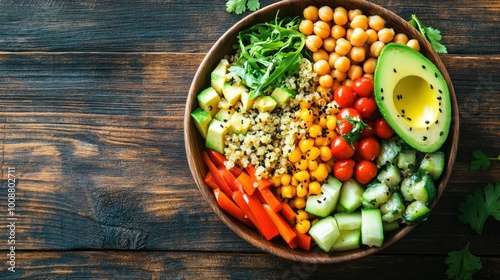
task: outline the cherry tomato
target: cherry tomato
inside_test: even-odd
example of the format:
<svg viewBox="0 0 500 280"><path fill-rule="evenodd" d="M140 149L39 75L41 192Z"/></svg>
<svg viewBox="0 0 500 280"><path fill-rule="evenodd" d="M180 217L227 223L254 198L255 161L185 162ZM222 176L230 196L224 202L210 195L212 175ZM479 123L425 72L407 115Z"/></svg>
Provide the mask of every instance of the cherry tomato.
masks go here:
<svg viewBox="0 0 500 280"><path fill-rule="evenodd" d="M394 134L394 131L383 117L379 117L374 123L374 131L377 136L382 139L387 139L391 138Z"/></svg>
<svg viewBox="0 0 500 280"><path fill-rule="evenodd" d="M338 135L333 138L333 139L331 143L331 148L332 154L334 158L339 160L342 159L348 159L352 157L354 155L355 151L353 147L342 137L343 136Z"/></svg>
<svg viewBox="0 0 500 280"><path fill-rule="evenodd" d="M375 99L372 97L359 97L355 102L353 106L360 114L363 118L371 118L378 108Z"/></svg>
<svg viewBox="0 0 500 280"><path fill-rule="evenodd" d="M353 177L354 173L355 161L351 159L345 159L341 160L337 160L334 164L333 171L334 171L334 175L338 180L343 181L349 180L349 179Z"/></svg>
<svg viewBox="0 0 500 280"><path fill-rule="evenodd" d="M380 151L380 143L375 137L371 136L369 137L363 138L359 140L358 148L357 151L360 155L362 157L367 160L373 160L379 155Z"/></svg>
<svg viewBox="0 0 500 280"><path fill-rule="evenodd" d="M373 93L374 87L374 83L372 79L367 77L362 77L360 78L355 80L352 85L353 90L354 90L358 97L370 97Z"/></svg>
<svg viewBox="0 0 500 280"><path fill-rule="evenodd" d="M370 120L364 120L364 122L368 127L362 130L361 138L365 138L374 135L374 122Z"/></svg>
<svg viewBox="0 0 500 280"><path fill-rule="evenodd" d="M337 88L334 92L334 99L341 108L343 108L352 107L356 98L356 94L353 89L352 87L343 85Z"/></svg>
<svg viewBox="0 0 500 280"><path fill-rule="evenodd" d="M354 175L357 181L362 184L366 184L370 182L371 180L377 176L378 169L375 163L371 161L367 160L363 160L358 163L357 164L354 171Z"/></svg>
<svg viewBox="0 0 500 280"><path fill-rule="evenodd" d="M360 114L356 109L352 108L344 108L339 111L337 115L337 119L338 123L336 127L337 132L342 135L345 134L350 133L353 128L353 124L348 121L347 118L362 120L362 118Z"/></svg>

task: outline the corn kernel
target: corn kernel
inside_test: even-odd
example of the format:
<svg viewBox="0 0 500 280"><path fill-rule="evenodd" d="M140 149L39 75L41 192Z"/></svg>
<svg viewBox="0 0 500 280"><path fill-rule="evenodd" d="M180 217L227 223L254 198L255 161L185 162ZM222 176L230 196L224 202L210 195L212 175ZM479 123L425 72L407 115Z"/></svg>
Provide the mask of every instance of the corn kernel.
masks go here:
<svg viewBox="0 0 500 280"><path fill-rule="evenodd" d="M293 177L294 178L300 183L303 183L308 182L309 178L310 180L310 176L309 174L305 169L294 174Z"/></svg>
<svg viewBox="0 0 500 280"><path fill-rule="evenodd" d="M309 160L308 163L308 170L311 171L315 171L318 167L318 161L316 160Z"/></svg>
<svg viewBox="0 0 500 280"><path fill-rule="evenodd" d="M296 188L296 193L297 197L305 197L308 193L308 189L306 184L299 184Z"/></svg>
<svg viewBox="0 0 500 280"><path fill-rule="evenodd" d="M313 172L314 174L314 178L319 181L323 182L327 178L329 173L327 167L325 163L321 163L317 166L319 167Z"/></svg>
<svg viewBox="0 0 500 280"><path fill-rule="evenodd" d="M312 146L308 152L306 154L306 159L310 160L314 160L320 156L320 151L318 147Z"/></svg>
<svg viewBox="0 0 500 280"><path fill-rule="evenodd" d="M308 161L306 159L303 159L299 160L299 161L295 163L295 167L299 170L306 170L308 167Z"/></svg>
<svg viewBox="0 0 500 280"><path fill-rule="evenodd" d="M322 161L327 161L331 159L333 155L332 156L332 152L330 148L331 147L326 146L322 146L321 148L320 146L320 157Z"/></svg>
<svg viewBox="0 0 500 280"><path fill-rule="evenodd" d="M292 150L288 156L288 160L293 163L298 162L300 160L302 153L300 150L300 149L295 148L297 149Z"/></svg>
<svg viewBox="0 0 500 280"><path fill-rule="evenodd" d="M309 195L316 194L320 194L321 192L321 186L320 182L316 181L312 181L314 182L309 183L308 190Z"/></svg>
<svg viewBox="0 0 500 280"><path fill-rule="evenodd" d="M295 187L290 185L285 186L281 187L281 196L284 198L293 198L295 196L296 192Z"/></svg>
<svg viewBox="0 0 500 280"><path fill-rule="evenodd" d="M309 136L314 138L320 136L322 131L322 127L316 123L309 128Z"/></svg>
<svg viewBox="0 0 500 280"><path fill-rule="evenodd" d="M302 153L305 153L311 149L314 145L314 140L312 139L308 139L304 138L299 141L299 148Z"/></svg>
<svg viewBox="0 0 500 280"><path fill-rule="evenodd" d="M290 185L292 176L289 174L283 174L281 177L281 185L283 186Z"/></svg>
<svg viewBox="0 0 500 280"><path fill-rule="evenodd" d="M311 226L311 224L309 220L303 220L299 222L298 222L295 227L297 231L298 232L303 234L307 233Z"/></svg>
<svg viewBox="0 0 500 280"><path fill-rule="evenodd" d="M306 211L302 210L298 210L297 209L295 218L296 222L299 222L304 220L308 220L309 219L309 215Z"/></svg>

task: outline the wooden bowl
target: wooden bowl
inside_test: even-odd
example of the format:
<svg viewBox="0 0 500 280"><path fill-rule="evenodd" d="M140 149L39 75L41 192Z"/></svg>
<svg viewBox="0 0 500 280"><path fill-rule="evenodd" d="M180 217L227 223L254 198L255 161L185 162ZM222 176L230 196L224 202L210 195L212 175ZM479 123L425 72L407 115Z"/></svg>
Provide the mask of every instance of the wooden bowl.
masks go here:
<svg viewBox="0 0 500 280"><path fill-rule="evenodd" d="M196 129L189 114L197 107L196 95L202 90L210 85L210 73L224 56L235 52L233 46L236 42L238 32L256 23L270 21L274 19L278 10L280 17L301 15L304 8L310 5L321 6L328 5L333 8L341 6L347 9L361 9L365 15L380 15L387 21L387 25L395 29L396 33L403 32L410 38L418 39L421 47L421 53L431 60L438 68L446 79L449 88L453 112L449 136L442 149L446 154L446 167L440 179L437 183L437 196L430 206L431 209L436 205L445 188L452 171L457 151L459 132L459 121L456 97L449 75L438 55L422 35L404 20L395 14L375 4L361 0L289 0L275 3L245 17L226 32L215 44L210 50L202 62L194 77L187 97L184 121L184 132L186 152L190 168L195 181L200 191L213 210L224 223L239 236L251 244L265 252L294 261L313 263L336 263L360 258L382 250L399 240L411 231L415 226L403 225L399 230L386 235L383 246L379 248L363 246L360 249L342 252L326 253L317 248L310 251L298 249L292 249L284 242L277 240L268 241L256 231L240 222L229 215L219 207L211 190L203 181L204 176L208 170L201 157L201 151L205 148L203 139Z"/></svg>

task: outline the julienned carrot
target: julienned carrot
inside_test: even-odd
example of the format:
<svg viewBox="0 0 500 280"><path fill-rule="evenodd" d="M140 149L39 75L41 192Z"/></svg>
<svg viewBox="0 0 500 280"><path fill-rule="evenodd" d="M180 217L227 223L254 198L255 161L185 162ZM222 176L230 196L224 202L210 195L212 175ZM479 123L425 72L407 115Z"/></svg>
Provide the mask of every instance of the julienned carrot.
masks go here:
<svg viewBox="0 0 500 280"><path fill-rule="evenodd" d="M312 239L310 235L306 234L300 233L295 230L295 232L297 236L297 239L296 237L298 247L303 249L309 251L311 247L311 241Z"/></svg>
<svg viewBox="0 0 500 280"><path fill-rule="evenodd" d="M256 191L264 201L261 200L262 203L265 203L269 205L274 212L278 212L282 209L282 205L280 201L279 201L274 193L268 188L263 188L265 189L259 189Z"/></svg>
<svg viewBox="0 0 500 280"><path fill-rule="evenodd" d="M218 167L224 167L225 169L225 165L224 162L227 161L227 160L224 155L216 151L211 149L207 149L207 153L214 164ZM228 170L236 177L242 172L242 169L236 166Z"/></svg>
<svg viewBox="0 0 500 280"><path fill-rule="evenodd" d="M281 212L283 215L285 219L287 219L292 225L294 222L294 220L296 215L292 208L290 207L288 203L284 202L281 202L282 207Z"/></svg>
<svg viewBox="0 0 500 280"><path fill-rule="evenodd" d="M244 194L243 196L249 207L251 211L254 215L256 219L262 234L268 241L273 238L279 234L278 230L269 216L263 206L260 202L255 196L251 195Z"/></svg>
<svg viewBox="0 0 500 280"><path fill-rule="evenodd" d="M243 211L228 197L218 188L213 190L216 200L221 208L223 209L231 215L242 222L248 225L251 225L251 222L246 217Z"/></svg>
<svg viewBox="0 0 500 280"><path fill-rule="evenodd" d="M293 242L296 237L296 233L294 231L286 221L282 218L280 214L276 213L269 205L265 204L263 206L269 216L276 227L279 233L288 245L294 246Z"/></svg>
<svg viewBox="0 0 500 280"><path fill-rule="evenodd" d="M238 190L243 191L236 183L236 179L233 174L223 167L218 167L218 170L221 175L224 179L228 186L234 191Z"/></svg>
<svg viewBox="0 0 500 280"><path fill-rule="evenodd" d="M269 180L264 178L258 179L256 175L256 168L253 166L249 164L245 169L254 180L256 180L258 184L258 188L261 189L270 187L272 184L273 183Z"/></svg>
<svg viewBox="0 0 500 280"><path fill-rule="evenodd" d="M256 218L251 211L248 205L243 196L244 195L243 193L239 191L234 191L233 194L232 198L244 213L251 222L252 222L253 226L259 230L259 232L263 232L260 229L258 222Z"/></svg>
<svg viewBox="0 0 500 280"><path fill-rule="evenodd" d="M257 187L253 184L257 182L245 172L242 172L236 179L239 184L241 184L242 187L244 191L244 193L251 195L253 194L256 188Z"/></svg>
<svg viewBox="0 0 500 280"><path fill-rule="evenodd" d="M208 166L209 170L219 186L220 190L224 192L228 197L232 197L232 192L233 192L229 186L228 186L223 177L222 177L214 163L212 162L207 153L208 152L202 151L202 155L203 159L207 166Z"/></svg>
<svg viewBox="0 0 500 280"><path fill-rule="evenodd" d="M206 175L204 179L204 181L210 188L214 189L219 188L219 186L216 181L211 172L209 170Z"/></svg>

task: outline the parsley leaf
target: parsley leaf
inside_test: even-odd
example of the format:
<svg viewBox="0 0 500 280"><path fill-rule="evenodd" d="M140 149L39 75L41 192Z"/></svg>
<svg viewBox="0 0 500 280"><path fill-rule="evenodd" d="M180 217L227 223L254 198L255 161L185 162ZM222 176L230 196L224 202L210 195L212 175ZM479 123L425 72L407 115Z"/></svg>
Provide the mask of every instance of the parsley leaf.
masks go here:
<svg viewBox="0 0 500 280"><path fill-rule="evenodd" d="M492 157L488 157L485 153L480 150L477 150L472 153L474 159L471 163L470 165L470 169L471 171L475 171L479 170L486 171L490 166L492 160L496 160L500 161L500 155L496 158Z"/></svg>
<svg viewBox="0 0 500 280"><path fill-rule="evenodd" d="M352 147L354 142L360 138L362 133L365 128L371 129L368 125L361 120L348 117L346 119L349 123L353 124L353 126L352 130L348 133L343 135L343 137Z"/></svg>
<svg viewBox="0 0 500 280"><path fill-rule="evenodd" d="M252 11L256 11L260 8L260 4L259 0L228 0L226 3L226 11L230 13L233 12L237 14L240 14L248 10Z"/></svg>
<svg viewBox="0 0 500 280"><path fill-rule="evenodd" d="M445 260L445 264L449 266L446 272L448 279L454 279L461 280L472 279L472 276L477 272L482 269L482 264L480 258L470 253L469 248L470 243L466 243L468 244L461 250L448 252L448 256Z"/></svg>
<svg viewBox="0 0 500 280"><path fill-rule="evenodd" d="M409 22L413 27L419 30L430 43L432 47L436 50L437 53L447 53L447 50L445 46L439 42L442 38L440 31L437 29L423 25L421 21L417 18L417 16L413 14L412 18Z"/></svg>
<svg viewBox="0 0 500 280"><path fill-rule="evenodd" d="M490 215L497 221L500 221L500 182L498 182L494 185L491 183L487 184L484 188L475 188L467 198L465 202L462 202L459 206L459 211L462 213L457 217L460 221L466 224L470 224L471 228L478 234L482 234L483 227L485 222Z"/></svg>

